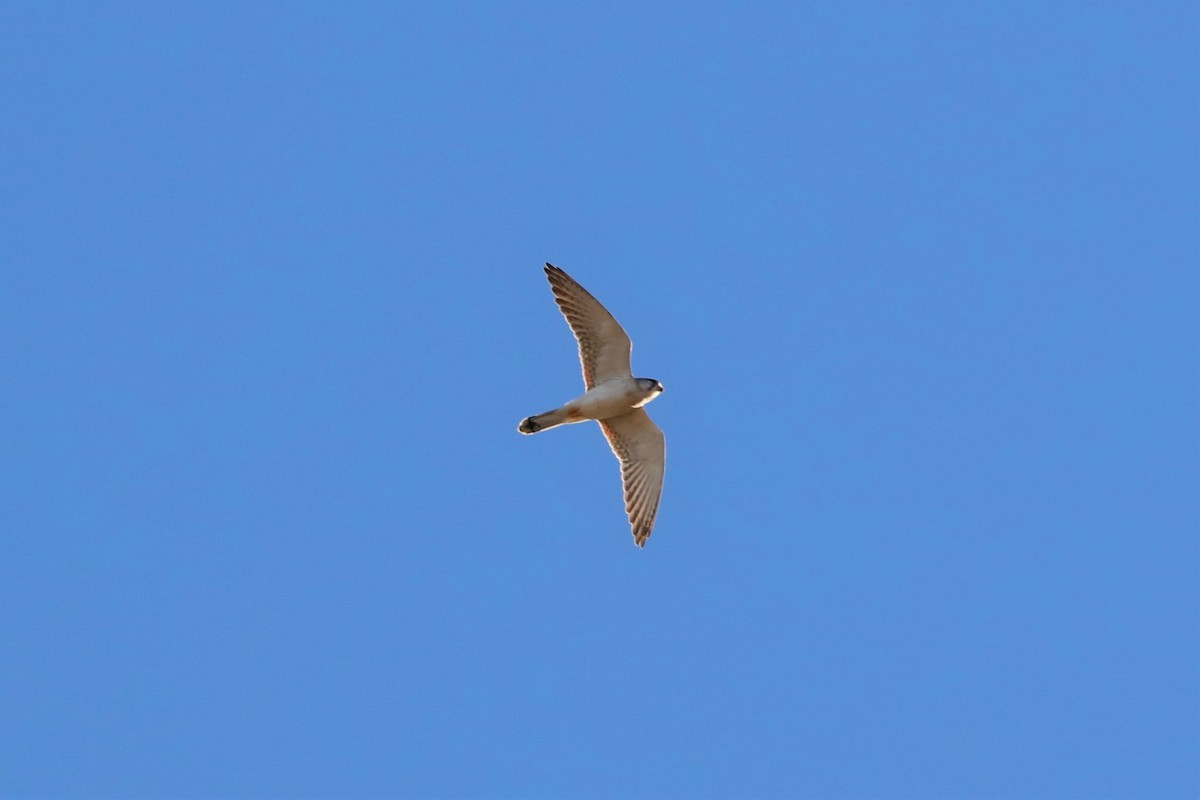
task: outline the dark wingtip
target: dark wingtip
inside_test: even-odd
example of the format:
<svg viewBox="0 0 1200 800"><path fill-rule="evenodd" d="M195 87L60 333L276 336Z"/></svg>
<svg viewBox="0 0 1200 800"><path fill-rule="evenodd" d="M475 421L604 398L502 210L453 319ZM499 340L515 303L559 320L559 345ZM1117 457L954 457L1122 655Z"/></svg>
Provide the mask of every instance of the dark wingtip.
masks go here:
<svg viewBox="0 0 1200 800"><path fill-rule="evenodd" d="M547 262L544 268L544 271L550 284L553 288L561 285L564 280L570 280L566 273L561 269L548 262Z"/></svg>

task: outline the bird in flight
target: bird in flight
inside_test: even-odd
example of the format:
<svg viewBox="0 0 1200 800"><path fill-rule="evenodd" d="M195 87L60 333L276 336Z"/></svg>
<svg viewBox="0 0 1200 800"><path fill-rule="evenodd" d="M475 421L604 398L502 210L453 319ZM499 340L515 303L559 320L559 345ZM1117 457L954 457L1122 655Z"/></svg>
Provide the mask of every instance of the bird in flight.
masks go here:
<svg viewBox="0 0 1200 800"><path fill-rule="evenodd" d="M517 429L523 434L531 434L562 425L594 420L598 422L621 466L625 505L636 546L643 547L651 534L659 504L665 467L665 437L642 407L664 391L662 384L653 378L633 378L631 370L631 340L613 316L588 292L564 271L548 263L545 270L557 304L577 339L586 393L556 409L522 419Z"/></svg>

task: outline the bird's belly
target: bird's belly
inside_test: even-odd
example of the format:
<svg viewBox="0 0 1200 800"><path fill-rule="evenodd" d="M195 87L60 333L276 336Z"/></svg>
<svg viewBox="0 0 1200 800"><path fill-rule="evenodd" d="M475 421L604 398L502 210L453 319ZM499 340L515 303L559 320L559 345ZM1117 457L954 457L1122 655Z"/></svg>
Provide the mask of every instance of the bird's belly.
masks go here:
<svg viewBox="0 0 1200 800"><path fill-rule="evenodd" d="M633 409L640 398L635 387L616 384L603 384L592 389L580 397L567 404L566 408L568 415L578 419L590 419L599 420L606 419L626 413Z"/></svg>

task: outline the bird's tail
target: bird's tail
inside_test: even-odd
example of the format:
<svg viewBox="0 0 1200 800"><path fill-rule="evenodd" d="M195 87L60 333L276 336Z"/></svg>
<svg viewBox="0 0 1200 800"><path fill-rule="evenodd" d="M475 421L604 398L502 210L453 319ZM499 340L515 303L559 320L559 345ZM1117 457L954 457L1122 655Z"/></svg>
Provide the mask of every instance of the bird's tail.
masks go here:
<svg viewBox="0 0 1200 800"><path fill-rule="evenodd" d="M557 409L525 418L519 423L518 430L523 434L532 434L568 423L567 414L561 409Z"/></svg>

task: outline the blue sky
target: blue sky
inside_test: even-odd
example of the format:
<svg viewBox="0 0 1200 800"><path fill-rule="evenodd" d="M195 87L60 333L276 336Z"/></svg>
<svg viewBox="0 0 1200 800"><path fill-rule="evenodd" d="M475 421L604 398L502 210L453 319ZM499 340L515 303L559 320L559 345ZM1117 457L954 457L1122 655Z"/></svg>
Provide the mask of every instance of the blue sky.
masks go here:
<svg viewBox="0 0 1200 800"><path fill-rule="evenodd" d="M2 702L0 796L117 798L410 797L615 798L1191 798L1200 793L1200 345L1200 236L1200 13L1194 3L760 3L213 4L8 2L0 6L0 315ZM633 546L621 504L617 465L593 424L520 437L516 423L581 391L573 341L540 271L545 260L563 267L611 308L635 340L634 368L668 389L649 409L668 437L667 482L657 528L644 552Z"/></svg>

